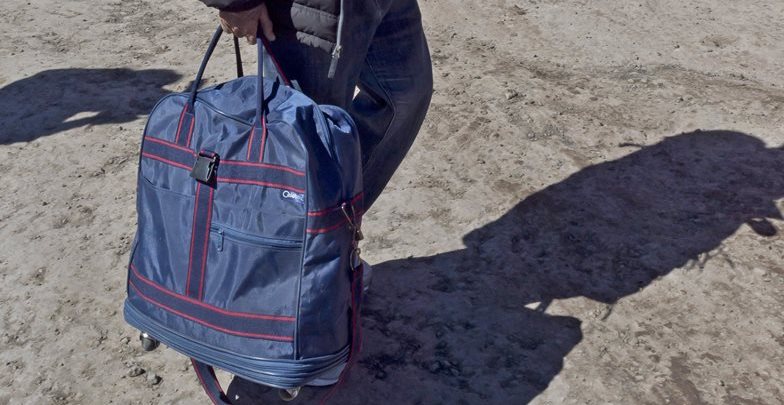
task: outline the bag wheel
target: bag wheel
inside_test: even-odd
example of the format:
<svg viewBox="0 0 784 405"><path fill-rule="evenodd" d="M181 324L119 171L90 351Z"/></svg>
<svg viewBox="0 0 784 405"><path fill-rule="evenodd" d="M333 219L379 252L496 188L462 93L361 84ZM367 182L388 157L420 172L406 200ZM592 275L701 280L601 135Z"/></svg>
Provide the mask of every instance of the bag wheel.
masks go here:
<svg viewBox="0 0 784 405"><path fill-rule="evenodd" d="M159 341L149 336L146 332L142 332L139 337L143 350L148 352L156 349L160 345Z"/></svg>
<svg viewBox="0 0 784 405"><path fill-rule="evenodd" d="M286 389L279 389L278 392L279 396L283 401L288 402L293 401L298 395L301 388L302 387L294 387L296 388Z"/></svg>

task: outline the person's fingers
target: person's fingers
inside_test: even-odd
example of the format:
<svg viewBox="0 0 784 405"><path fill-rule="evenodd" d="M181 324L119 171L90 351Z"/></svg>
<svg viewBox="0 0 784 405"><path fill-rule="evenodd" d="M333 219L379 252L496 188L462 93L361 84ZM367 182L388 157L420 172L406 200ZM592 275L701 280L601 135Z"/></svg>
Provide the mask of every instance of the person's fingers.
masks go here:
<svg viewBox="0 0 784 405"><path fill-rule="evenodd" d="M265 3L264 5L262 2L262 6L260 10L259 20L261 23L264 36L270 41L274 41L275 37L273 28L273 24L270 18L268 10Z"/></svg>
<svg viewBox="0 0 784 405"><path fill-rule="evenodd" d="M220 18L219 21L224 33L230 34L232 33L230 28L229 27L227 22L222 18Z"/></svg>
<svg viewBox="0 0 784 405"><path fill-rule="evenodd" d="M255 43L258 25L261 23L263 26L264 35L271 40L275 38L272 32L272 25L265 4L262 4L250 10L238 12L233 12L223 11L219 12L219 18L221 26L224 31L235 35L240 38L246 38L249 43Z"/></svg>
<svg viewBox="0 0 784 405"><path fill-rule="evenodd" d="M257 24L255 18L251 18L243 21L243 27L242 34L247 40L249 44L255 44L256 40Z"/></svg>

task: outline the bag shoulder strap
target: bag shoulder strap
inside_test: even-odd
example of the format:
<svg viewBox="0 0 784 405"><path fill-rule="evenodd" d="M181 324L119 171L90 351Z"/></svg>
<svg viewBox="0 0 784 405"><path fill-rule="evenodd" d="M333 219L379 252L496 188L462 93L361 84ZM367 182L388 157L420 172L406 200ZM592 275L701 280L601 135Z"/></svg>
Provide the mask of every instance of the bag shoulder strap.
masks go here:
<svg viewBox="0 0 784 405"><path fill-rule="evenodd" d="M194 370L205 392L211 400L214 405L231 405L231 403L221 387L219 382L215 374L214 368L191 357L191 362Z"/></svg>
<svg viewBox="0 0 784 405"><path fill-rule="evenodd" d="M349 371L356 361L361 348L362 343L360 317L362 295L364 266L361 264L356 267L352 273L351 297L352 303L351 328L351 347L349 357L346 365L339 377L337 382L321 399L320 404L324 405L344 383ZM192 365L202 387L214 405L233 405L224 392L215 374L214 368L191 357Z"/></svg>

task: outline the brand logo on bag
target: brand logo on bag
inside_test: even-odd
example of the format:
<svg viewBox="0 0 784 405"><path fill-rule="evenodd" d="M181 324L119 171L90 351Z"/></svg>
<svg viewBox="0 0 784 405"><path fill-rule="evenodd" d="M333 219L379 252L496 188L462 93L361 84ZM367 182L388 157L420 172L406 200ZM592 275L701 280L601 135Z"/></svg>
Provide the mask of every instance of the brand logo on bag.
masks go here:
<svg viewBox="0 0 784 405"><path fill-rule="evenodd" d="M295 201L300 204L304 204L304 195L286 190L285 189L282 193L282 197L286 199L291 199Z"/></svg>

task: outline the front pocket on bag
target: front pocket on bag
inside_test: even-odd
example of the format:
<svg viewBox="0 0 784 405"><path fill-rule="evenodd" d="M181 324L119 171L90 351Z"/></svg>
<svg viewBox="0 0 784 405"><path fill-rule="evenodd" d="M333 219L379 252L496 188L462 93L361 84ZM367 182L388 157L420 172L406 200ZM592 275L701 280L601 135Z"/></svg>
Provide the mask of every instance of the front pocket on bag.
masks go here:
<svg viewBox="0 0 784 405"><path fill-rule="evenodd" d="M186 273L180 269L187 269L191 228L190 223L193 210L193 197L157 186L141 175L138 182L138 199L145 202L138 206L138 228L135 247L131 259L143 277L170 291L185 293Z"/></svg>
<svg viewBox="0 0 784 405"><path fill-rule="evenodd" d="M303 245L301 241L271 238L246 233L214 224L211 228L204 283L204 302L231 311L286 316L294 316L296 312L296 301L301 265Z"/></svg>
<svg viewBox="0 0 784 405"><path fill-rule="evenodd" d="M302 245L301 241L272 238L249 234L228 228L223 228L216 226L211 226L211 238L216 236L218 243L218 250L222 251L223 240L227 238L237 243L246 244L252 246L276 249L301 249Z"/></svg>

